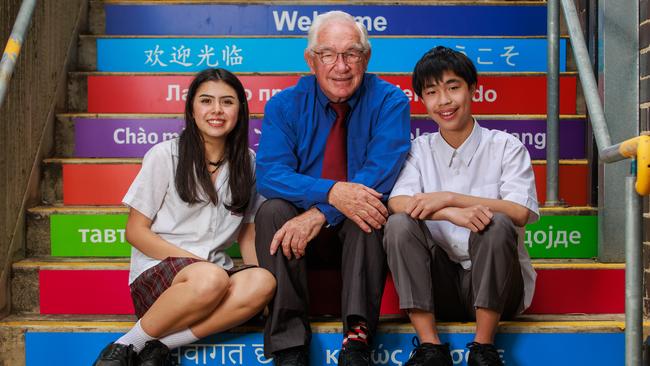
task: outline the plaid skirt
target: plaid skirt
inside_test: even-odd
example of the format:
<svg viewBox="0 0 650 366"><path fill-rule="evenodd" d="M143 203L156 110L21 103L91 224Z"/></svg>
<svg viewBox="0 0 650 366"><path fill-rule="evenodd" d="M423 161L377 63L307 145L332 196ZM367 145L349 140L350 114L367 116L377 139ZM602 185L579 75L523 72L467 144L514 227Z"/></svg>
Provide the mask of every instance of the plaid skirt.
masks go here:
<svg viewBox="0 0 650 366"><path fill-rule="evenodd" d="M155 266L148 269L137 277L130 286L130 290L136 316L139 320L145 314L162 293L170 287L175 277L181 270L187 266L197 262L206 262L208 261L193 258L181 257L167 257ZM254 265L240 265L226 270L229 276L246 269L258 267Z"/></svg>

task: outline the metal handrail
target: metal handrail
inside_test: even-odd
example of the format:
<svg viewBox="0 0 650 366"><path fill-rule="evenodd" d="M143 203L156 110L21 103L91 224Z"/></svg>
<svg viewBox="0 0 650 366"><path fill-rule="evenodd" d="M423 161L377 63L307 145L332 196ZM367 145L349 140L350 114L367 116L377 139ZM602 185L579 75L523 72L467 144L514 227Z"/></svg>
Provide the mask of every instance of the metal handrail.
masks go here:
<svg viewBox="0 0 650 366"><path fill-rule="evenodd" d="M625 156L615 154L612 150L610 135L605 118L604 111L598 92L598 86L593 69L589 60L589 55L575 6L572 1L562 0L561 3L569 34L582 88L589 113L590 119L597 145L600 159L604 162L609 163L625 159Z"/></svg>
<svg viewBox="0 0 650 366"><path fill-rule="evenodd" d="M603 107L598 92L598 87L581 27L575 5L573 0L560 0L567 25L577 68L599 154L600 160L605 163L615 162L628 158L636 158L632 165L632 174L626 177L625 222L625 257L626 261L625 310L625 366L640 366L642 362L643 326L642 289L643 269L642 265L641 204L640 194L648 194L650 190L650 137L646 136L637 137L612 145ZM559 49L559 32L553 32L554 22L551 10L559 15L557 8L558 0L548 0L549 14L548 24L549 50L549 59L551 43L555 49ZM549 79L559 80L559 71L554 70L552 75L549 67ZM551 97L555 85L549 81L547 95ZM558 148L558 139L548 144L554 144L553 148ZM547 103L556 102L549 99ZM548 116L553 120L556 116ZM549 114L552 109L549 104Z"/></svg>
<svg viewBox="0 0 650 366"><path fill-rule="evenodd" d="M16 62L30 23L36 4L36 0L23 0L20 8L10 36L5 48L0 64L0 107L2 107L15 66Z"/></svg>
<svg viewBox="0 0 650 366"><path fill-rule="evenodd" d="M547 177L545 206L551 207L560 205L558 184L559 180L559 107L559 39L560 27L559 20L560 14L557 0L547 2L548 41L547 50L547 72L549 76L547 80L547 142L555 142L553 143L547 143L546 152L546 171Z"/></svg>

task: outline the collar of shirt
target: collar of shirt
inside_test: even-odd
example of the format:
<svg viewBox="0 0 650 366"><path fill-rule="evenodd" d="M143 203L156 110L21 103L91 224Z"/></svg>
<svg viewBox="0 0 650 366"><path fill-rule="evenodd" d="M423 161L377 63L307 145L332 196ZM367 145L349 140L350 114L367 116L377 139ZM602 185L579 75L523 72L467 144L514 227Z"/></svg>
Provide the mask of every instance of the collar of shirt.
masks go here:
<svg viewBox="0 0 650 366"><path fill-rule="evenodd" d="M330 101L331 102L322 90L316 78L314 76L314 80L316 85L316 98L318 102L324 110L331 110L332 113L335 113L329 105ZM369 74L365 74L360 85L350 98L346 101L350 107L350 111L349 116L351 112L358 103L360 99L361 90L364 88L365 81Z"/></svg>
<svg viewBox="0 0 650 366"><path fill-rule="evenodd" d="M449 167L452 163L454 157L458 157L466 166L469 166L481 142L482 131L479 124L474 120L473 130L469 136L458 149L455 149L446 142L440 133L436 134L433 139L434 151L441 156L443 162Z"/></svg>

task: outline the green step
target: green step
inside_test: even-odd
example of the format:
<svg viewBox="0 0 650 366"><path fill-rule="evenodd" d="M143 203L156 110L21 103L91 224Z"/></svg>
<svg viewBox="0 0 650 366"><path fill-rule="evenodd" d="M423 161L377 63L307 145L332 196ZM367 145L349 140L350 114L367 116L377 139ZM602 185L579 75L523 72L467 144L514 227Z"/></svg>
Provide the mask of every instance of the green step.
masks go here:
<svg viewBox="0 0 650 366"><path fill-rule="evenodd" d="M77 207L64 206L60 207L37 207L29 210L28 240L30 244L29 255L49 255L63 257L128 257L130 253L130 246L126 241L124 234L128 211L127 207ZM595 209L585 207L575 208L541 208L542 216L538 222L528 225L524 238L527 249L533 258L592 258L597 256L597 218ZM236 244L228 251L232 257L240 257Z"/></svg>

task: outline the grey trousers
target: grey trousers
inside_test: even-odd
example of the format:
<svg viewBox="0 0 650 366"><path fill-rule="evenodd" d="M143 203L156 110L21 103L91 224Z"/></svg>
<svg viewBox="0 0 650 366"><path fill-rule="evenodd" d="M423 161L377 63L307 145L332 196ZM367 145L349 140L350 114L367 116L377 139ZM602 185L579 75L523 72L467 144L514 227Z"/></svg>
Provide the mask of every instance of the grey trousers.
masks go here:
<svg viewBox="0 0 650 366"><path fill-rule="evenodd" d="M435 243L424 221L416 220L402 213L391 215L385 228L384 247L386 251L388 262L399 297L401 309L419 309L433 313L437 319L451 321L475 321L475 309L479 307L493 310L502 314L502 319L506 319L518 314L523 307L524 288L518 256L517 247L518 234L509 216L496 212L491 222L481 233L471 233L469 240L469 254L472 265L469 270L463 269L461 265L450 260L446 252Z"/></svg>
<svg viewBox="0 0 650 366"><path fill-rule="evenodd" d="M336 268L341 268L342 282L342 315L345 330L350 316L358 316L366 319L371 335L376 330L387 270L385 255L382 246L383 231L374 231L369 234L364 232L353 222L347 219L335 227L323 228L317 237L308 244L305 257L288 260L279 250L273 257L269 253L269 247L275 232L286 222L302 212L292 204L279 198L265 201L258 211L255 218L256 236L256 249L259 265L275 275L277 283L276 295L269 305L270 314L266 322L264 333L265 355L269 358L272 353L292 347L308 345L311 339L311 330L308 318L308 310L309 304L307 278L308 268L319 267L322 262L336 262Z"/></svg>

